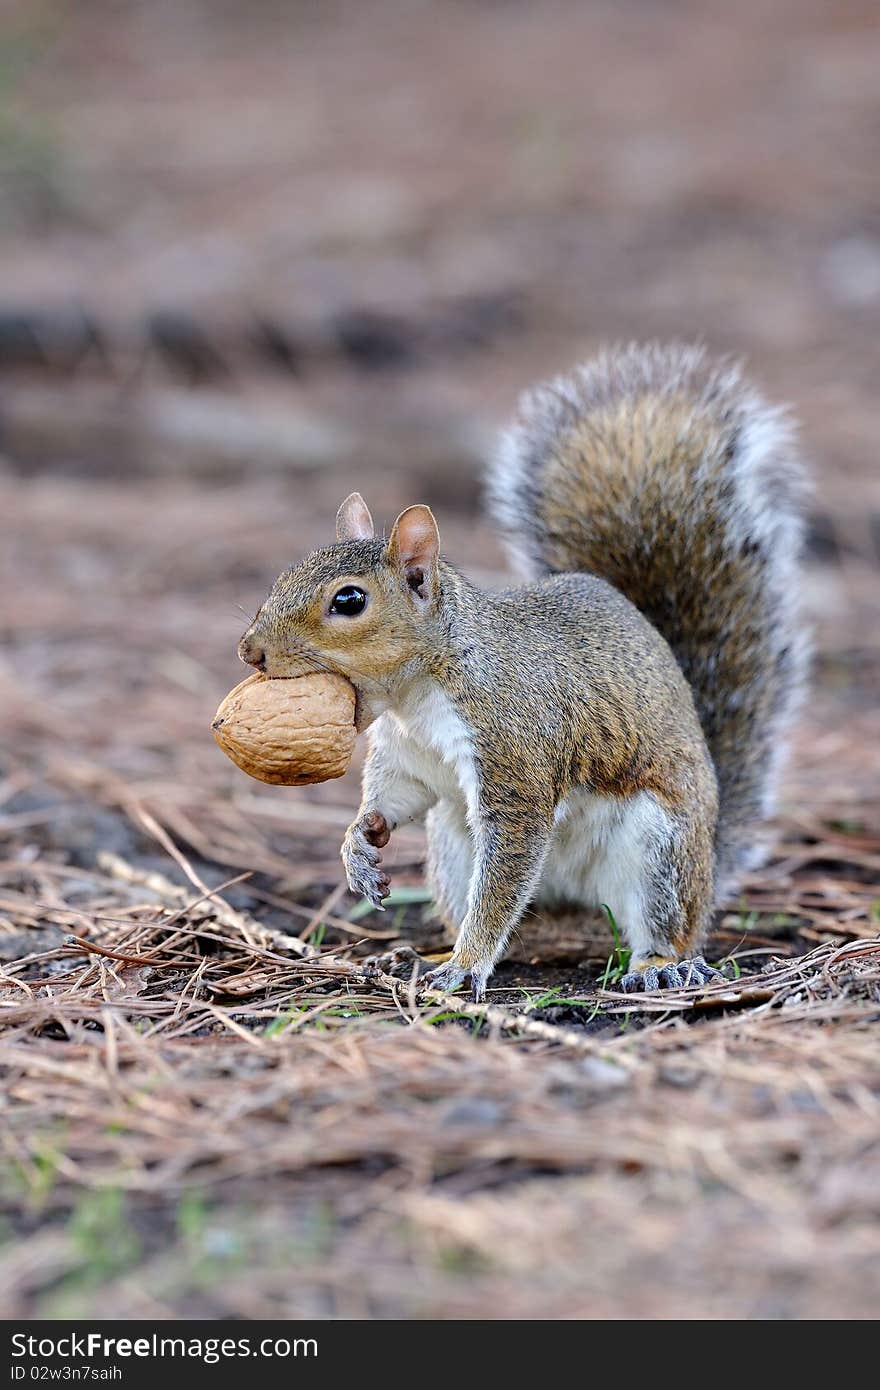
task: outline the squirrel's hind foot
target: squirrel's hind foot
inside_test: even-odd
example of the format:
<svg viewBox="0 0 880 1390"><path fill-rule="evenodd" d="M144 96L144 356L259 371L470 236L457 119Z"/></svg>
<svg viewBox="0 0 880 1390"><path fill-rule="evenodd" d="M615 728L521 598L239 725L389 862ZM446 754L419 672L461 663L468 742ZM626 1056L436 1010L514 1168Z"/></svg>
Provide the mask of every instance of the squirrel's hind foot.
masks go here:
<svg viewBox="0 0 880 1390"><path fill-rule="evenodd" d="M647 964L630 971L620 980L619 989L625 993L653 992L666 988L678 988L701 985L725 979L720 971L709 965L701 955L687 960Z"/></svg>

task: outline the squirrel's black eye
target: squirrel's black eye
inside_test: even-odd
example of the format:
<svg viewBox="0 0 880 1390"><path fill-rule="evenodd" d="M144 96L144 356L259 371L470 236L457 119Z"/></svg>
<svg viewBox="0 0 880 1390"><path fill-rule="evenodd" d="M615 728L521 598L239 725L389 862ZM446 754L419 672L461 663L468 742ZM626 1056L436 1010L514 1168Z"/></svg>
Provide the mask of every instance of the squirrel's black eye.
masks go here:
<svg viewBox="0 0 880 1390"><path fill-rule="evenodd" d="M367 603L367 594L361 589L354 585L348 585L337 591L330 606L330 612L343 616L355 616L363 612Z"/></svg>

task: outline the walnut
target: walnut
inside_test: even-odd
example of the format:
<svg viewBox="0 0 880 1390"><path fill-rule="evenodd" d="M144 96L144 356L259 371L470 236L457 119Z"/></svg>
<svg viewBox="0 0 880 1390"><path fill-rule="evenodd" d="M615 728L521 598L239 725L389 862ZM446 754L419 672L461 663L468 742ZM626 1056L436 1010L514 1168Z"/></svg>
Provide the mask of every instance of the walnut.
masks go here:
<svg viewBox="0 0 880 1390"><path fill-rule="evenodd" d="M225 754L249 775L268 784L299 785L316 783L342 776L350 765L355 739L355 690L341 675L319 673L293 678L267 678L257 672L236 686L220 704L211 727L216 741Z"/></svg>

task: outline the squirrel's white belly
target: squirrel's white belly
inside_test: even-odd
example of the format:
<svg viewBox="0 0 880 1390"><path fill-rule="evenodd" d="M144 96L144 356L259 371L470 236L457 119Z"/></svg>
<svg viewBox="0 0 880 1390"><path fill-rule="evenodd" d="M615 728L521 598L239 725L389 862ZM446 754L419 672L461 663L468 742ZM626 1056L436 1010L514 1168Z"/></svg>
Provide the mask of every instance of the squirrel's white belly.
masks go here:
<svg viewBox="0 0 880 1390"><path fill-rule="evenodd" d="M460 805L469 822L473 822L477 812L478 784L472 738L449 697L430 682L408 691L406 696L383 716L383 740L391 738L396 742L396 754L403 769L423 783L440 799L448 800Z"/></svg>
<svg viewBox="0 0 880 1390"><path fill-rule="evenodd" d="M584 788L572 789L557 808L551 839L533 900L544 907L578 904L594 908L608 904L637 954L648 948L643 883L652 847L663 843L669 832L669 815L649 791L628 798L603 797ZM444 836L462 835L461 853L447 872L446 898L457 902L457 916L462 916L473 862L473 842L467 830L478 825L478 782L472 738L449 697L427 682L387 709L374 726L375 736L391 754L400 771L426 786L437 800L458 808L461 816L444 820Z"/></svg>
<svg viewBox="0 0 880 1390"><path fill-rule="evenodd" d="M597 795L584 789L575 789L569 793L557 808L553 833L535 899L545 905L580 903L592 906L600 905L598 878L610 843L618 834L625 816L626 803L616 799Z"/></svg>
<svg viewBox="0 0 880 1390"><path fill-rule="evenodd" d="M639 900L644 867L652 846L662 841L668 833L669 816L650 792L640 792L626 799L599 796L585 789L574 789L557 809L556 824L534 901L546 906L577 903L597 907L607 903L618 920L638 921L642 916Z"/></svg>

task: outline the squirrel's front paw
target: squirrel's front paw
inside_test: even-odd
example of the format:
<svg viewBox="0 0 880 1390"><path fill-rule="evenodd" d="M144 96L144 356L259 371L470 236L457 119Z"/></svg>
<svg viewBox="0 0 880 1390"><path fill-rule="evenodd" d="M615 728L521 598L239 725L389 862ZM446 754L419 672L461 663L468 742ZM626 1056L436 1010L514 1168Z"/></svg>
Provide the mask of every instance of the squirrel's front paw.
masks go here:
<svg viewBox="0 0 880 1390"><path fill-rule="evenodd" d="M461 966L454 954L449 961L424 975L419 982L420 987L447 992L455 991L469 975L471 979L475 1002L485 1001L487 981L492 971L492 965L488 962L469 967Z"/></svg>
<svg viewBox="0 0 880 1390"><path fill-rule="evenodd" d="M384 910L382 900L390 894L390 879L381 867L382 858L378 848L387 844L390 837L390 830L384 817L379 812L372 812L362 817L350 826L343 842L341 853L349 888L352 892L369 900L376 909Z"/></svg>
<svg viewBox="0 0 880 1390"><path fill-rule="evenodd" d="M421 957L410 944L401 944L384 953L367 957L363 962L364 971L368 974L384 973L400 978L412 978L414 973L418 976L423 976L431 970L430 964Z"/></svg>

